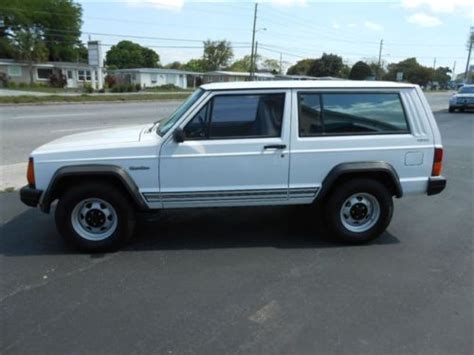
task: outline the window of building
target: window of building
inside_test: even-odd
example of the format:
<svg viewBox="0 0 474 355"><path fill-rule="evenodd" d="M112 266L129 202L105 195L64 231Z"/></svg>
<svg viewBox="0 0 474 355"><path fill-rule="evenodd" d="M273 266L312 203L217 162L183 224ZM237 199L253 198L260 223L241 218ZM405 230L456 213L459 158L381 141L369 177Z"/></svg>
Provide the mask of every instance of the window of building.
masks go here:
<svg viewBox="0 0 474 355"><path fill-rule="evenodd" d="M48 80L49 78L53 73L53 69L51 68L37 68L37 76L39 80Z"/></svg>
<svg viewBox="0 0 474 355"><path fill-rule="evenodd" d="M151 81L152 84L156 84L157 83L158 75L156 74L152 74L150 75Z"/></svg>
<svg viewBox="0 0 474 355"><path fill-rule="evenodd" d="M17 77L22 76L22 70L21 66L16 66L16 65L14 66L8 66L8 75L11 77Z"/></svg>
<svg viewBox="0 0 474 355"><path fill-rule="evenodd" d="M186 127L185 133L190 132L190 139L200 139L207 137L214 139L249 138L258 137L279 137L281 133L284 106L285 94L256 94L254 95L224 95L216 96L207 104L210 108L201 110Z"/></svg>
<svg viewBox="0 0 474 355"><path fill-rule="evenodd" d="M326 94L312 93L301 93L299 97L299 133L301 137L321 135L370 134L408 133L409 129L400 97L397 93L330 93Z"/></svg>
<svg viewBox="0 0 474 355"><path fill-rule="evenodd" d="M78 70L78 80L81 81L91 81L91 71L89 70Z"/></svg>
<svg viewBox="0 0 474 355"><path fill-rule="evenodd" d="M67 79L73 79L73 71L71 70L67 70Z"/></svg>

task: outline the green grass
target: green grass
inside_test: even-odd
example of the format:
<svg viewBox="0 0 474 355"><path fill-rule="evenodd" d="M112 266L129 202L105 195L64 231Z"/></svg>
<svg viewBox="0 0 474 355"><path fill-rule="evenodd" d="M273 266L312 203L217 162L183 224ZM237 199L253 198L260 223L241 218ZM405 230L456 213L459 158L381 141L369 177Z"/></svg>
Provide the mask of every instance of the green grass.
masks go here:
<svg viewBox="0 0 474 355"><path fill-rule="evenodd" d="M90 95L84 94L77 96L64 96L58 95L36 96L27 95L15 96L0 96L0 104L15 104L30 103L34 104L49 103L65 103L88 102L130 101L146 101L169 100L176 99L181 100L188 96L190 92L183 92L181 93L149 94L137 94L129 95L131 94L102 95Z"/></svg>
<svg viewBox="0 0 474 355"><path fill-rule="evenodd" d="M17 86L12 87L10 86L5 88L5 89L18 91L29 91L33 92L50 93L60 94L61 93L77 93L81 92L81 90L76 88L57 88L46 86L27 86L23 87Z"/></svg>

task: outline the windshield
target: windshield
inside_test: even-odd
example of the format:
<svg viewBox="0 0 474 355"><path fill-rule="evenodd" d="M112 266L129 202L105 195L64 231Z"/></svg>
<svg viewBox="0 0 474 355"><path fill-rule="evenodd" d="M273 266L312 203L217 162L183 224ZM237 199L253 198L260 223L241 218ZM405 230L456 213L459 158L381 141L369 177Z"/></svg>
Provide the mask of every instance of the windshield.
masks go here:
<svg viewBox="0 0 474 355"><path fill-rule="evenodd" d="M198 89L183 102L169 117L160 122L158 132L160 136L165 135L169 130L184 113L204 94L204 90Z"/></svg>
<svg viewBox="0 0 474 355"><path fill-rule="evenodd" d="M474 86L464 86L466 87L462 87L459 91L459 93L464 94L474 94Z"/></svg>

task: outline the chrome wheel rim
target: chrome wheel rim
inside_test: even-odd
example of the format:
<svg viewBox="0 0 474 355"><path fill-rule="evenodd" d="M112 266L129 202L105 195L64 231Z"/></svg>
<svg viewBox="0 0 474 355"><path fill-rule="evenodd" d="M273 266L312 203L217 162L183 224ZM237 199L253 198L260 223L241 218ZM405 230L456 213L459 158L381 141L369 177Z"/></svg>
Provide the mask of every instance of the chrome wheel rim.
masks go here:
<svg viewBox="0 0 474 355"><path fill-rule="evenodd" d="M84 200L83 200L76 205L71 215L71 221L74 231L80 236L85 239L93 241L98 241L103 240L111 236L116 230L118 223L117 213L111 204L99 198L89 198Z"/></svg>
<svg viewBox="0 0 474 355"><path fill-rule="evenodd" d="M368 193L355 193L345 200L341 206L340 215L341 222L346 229L352 232L359 233L367 231L376 224L380 217L380 205L377 199L372 195Z"/></svg>

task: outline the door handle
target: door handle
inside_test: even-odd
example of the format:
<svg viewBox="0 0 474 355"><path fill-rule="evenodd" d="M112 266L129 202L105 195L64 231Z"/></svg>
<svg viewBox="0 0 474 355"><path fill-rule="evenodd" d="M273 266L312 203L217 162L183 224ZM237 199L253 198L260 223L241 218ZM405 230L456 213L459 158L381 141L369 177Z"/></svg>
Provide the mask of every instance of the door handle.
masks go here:
<svg viewBox="0 0 474 355"><path fill-rule="evenodd" d="M285 149L286 147L286 145L284 144L276 144L272 145L268 145L264 146L264 149Z"/></svg>

